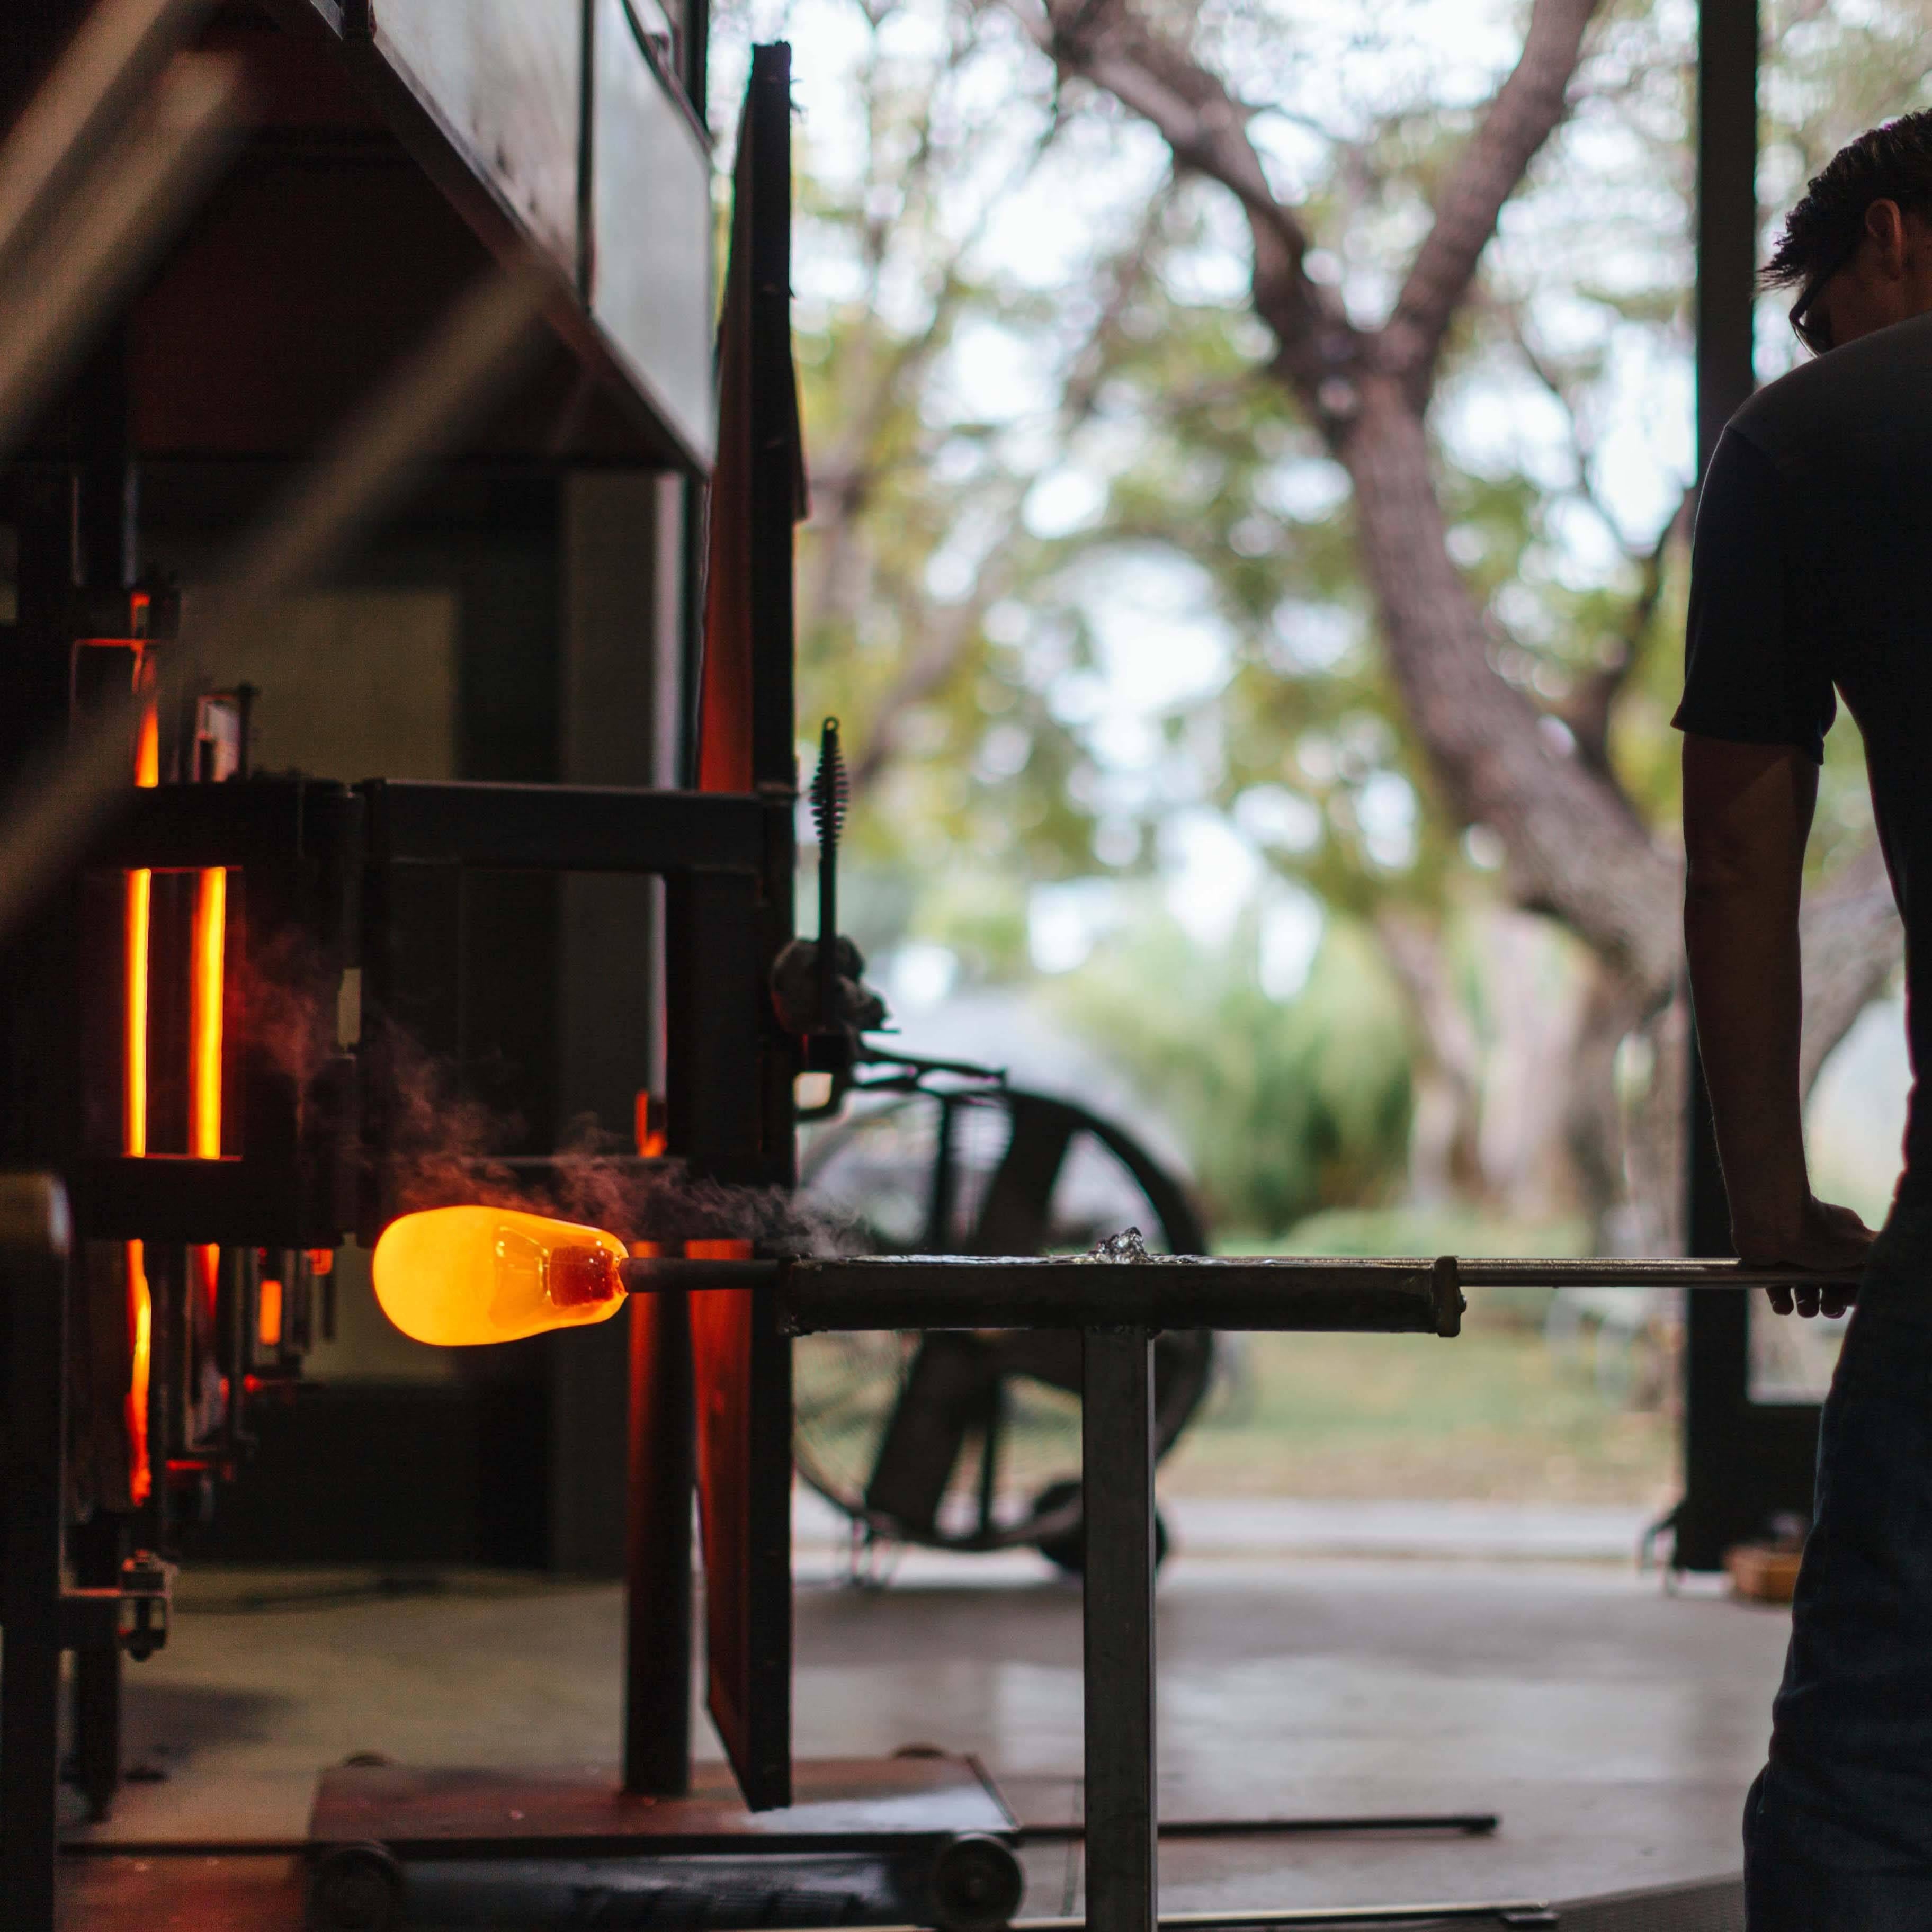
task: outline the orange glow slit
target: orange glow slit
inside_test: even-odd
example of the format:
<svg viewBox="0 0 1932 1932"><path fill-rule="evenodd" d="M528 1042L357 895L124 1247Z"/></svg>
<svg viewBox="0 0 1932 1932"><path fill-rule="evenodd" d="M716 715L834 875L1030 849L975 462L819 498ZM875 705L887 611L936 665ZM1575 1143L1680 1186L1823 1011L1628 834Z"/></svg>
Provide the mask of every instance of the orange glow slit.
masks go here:
<svg viewBox="0 0 1932 1932"><path fill-rule="evenodd" d="M202 1244L189 1249L192 1272L200 1288L206 1318L211 1326L215 1320L218 1303L220 1248L218 1244Z"/></svg>
<svg viewBox="0 0 1932 1932"><path fill-rule="evenodd" d="M214 868L199 872L191 937L190 1057L190 1154L199 1159L219 1159L222 1150L222 1070L226 872ZM218 1306L220 1250L217 1245L202 1245L190 1251L208 1317L212 1322Z"/></svg>
<svg viewBox="0 0 1932 1932"><path fill-rule="evenodd" d="M122 1151L128 1156L140 1156L147 1152L149 941L152 906L152 872L143 869L128 872L124 875L124 1049L122 1106Z"/></svg>
<svg viewBox="0 0 1932 1932"><path fill-rule="evenodd" d="M143 1156L147 1152L149 960L152 881L150 871L139 868L124 874L122 1152L130 1156ZM148 1420L152 1340L152 1294L146 1273L143 1244L136 1240L124 1244L125 1298L130 1346L130 1378L124 1401L130 1501L138 1507L152 1492ZM137 788L155 788L159 782L158 715L154 704L143 707L134 746L134 778ZM136 679L142 680L144 668L137 664Z"/></svg>
<svg viewBox="0 0 1932 1932"><path fill-rule="evenodd" d="M219 1159L222 1152L222 1070L226 871L215 868L199 872L194 919L190 1028L190 1154L200 1159Z"/></svg>
<svg viewBox="0 0 1932 1932"><path fill-rule="evenodd" d="M152 1342L152 1294L146 1274L143 1244L138 1240L125 1244L127 1299L130 1330L131 1368L130 1384L124 1403L129 1449L129 1484L130 1501L137 1507L147 1501L152 1491L148 1417Z"/></svg>
<svg viewBox="0 0 1932 1932"><path fill-rule="evenodd" d="M265 1348L279 1348L282 1337L283 1315L283 1285L278 1279L265 1278L260 1282L257 1313L257 1342Z"/></svg>

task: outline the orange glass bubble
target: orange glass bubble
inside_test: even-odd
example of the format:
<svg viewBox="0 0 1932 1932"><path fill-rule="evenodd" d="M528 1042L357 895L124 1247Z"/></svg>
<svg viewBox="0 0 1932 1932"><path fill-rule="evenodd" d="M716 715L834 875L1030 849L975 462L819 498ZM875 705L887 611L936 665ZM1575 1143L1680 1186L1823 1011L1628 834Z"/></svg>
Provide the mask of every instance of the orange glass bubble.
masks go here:
<svg viewBox="0 0 1932 1932"><path fill-rule="evenodd" d="M519 1210L473 1206L430 1210L400 1217L383 1231L374 1252L371 1270L376 1298L392 1323L416 1340L440 1346L474 1346L518 1340L562 1327L596 1323L610 1318L626 1298L618 1265L626 1257L624 1244L599 1229Z"/></svg>

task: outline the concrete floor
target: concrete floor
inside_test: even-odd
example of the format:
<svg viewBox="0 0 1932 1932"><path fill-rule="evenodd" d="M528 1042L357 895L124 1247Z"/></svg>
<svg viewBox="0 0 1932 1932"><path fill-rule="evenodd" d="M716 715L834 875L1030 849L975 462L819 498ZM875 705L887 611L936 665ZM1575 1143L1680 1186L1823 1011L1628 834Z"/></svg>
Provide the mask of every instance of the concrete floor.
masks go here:
<svg viewBox="0 0 1932 1932"><path fill-rule="evenodd" d="M1161 1587L1162 1808L1170 1816L1484 1810L1503 1814L1497 1836L1174 1843L1162 1851L1162 1904L1172 1910L1535 1896L1564 1899L1735 1872L1740 1799L1760 1761L1785 1637L1785 1616L1707 1594L1675 1598L1610 1564L1194 1558L1174 1564ZM420 1764L592 1763L616 1756L620 1604L616 1589L475 1575L412 1580L384 1590L368 1576L224 1572L184 1578L175 1636L164 1653L128 1672L128 1761L168 1775L128 1786L107 1833L118 1839L300 1838L317 1768L360 1750ZM910 1558L884 1592L842 1586L830 1551L804 1553L797 1605L796 1748L802 1756L874 1755L917 1742L980 1754L1026 1818L1056 1821L1075 1815L1081 1738L1079 1594L1027 1554L988 1560ZM1028 1852L1030 1914L1078 1909L1078 1857L1047 1846ZM292 1924L271 1873L234 1924ZM89 1894L136 1876L101 1861ZM181 1921L212 1930L219 1914Z"/></svg>

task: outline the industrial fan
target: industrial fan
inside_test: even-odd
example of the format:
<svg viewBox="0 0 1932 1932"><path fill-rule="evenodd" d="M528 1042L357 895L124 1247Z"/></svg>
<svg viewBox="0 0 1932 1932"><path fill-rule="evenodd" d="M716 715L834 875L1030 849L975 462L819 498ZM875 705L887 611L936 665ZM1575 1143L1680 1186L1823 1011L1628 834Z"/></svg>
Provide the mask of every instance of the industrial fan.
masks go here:
<svg viewBox="0 0 1932 1932"><path fill-rule="evenodd" d="M1082 1346L1078 1335L1030 1331L814 1335L797 1343L794 1358L796 1466L812 1486L850 1518L862 1538L967 1551L1034 1546L1064 1569L1082 1568L1079 1398ZM1130 1227L1139 1229L1150 1252L1202 1252L1204 1231L1181 1186L1129 1135L1076 1105L1034 1093L990 1087L858 1100L842 1120L818 1130L806 1150L803 1181L814 1201L851 1221L874 1252L1022 1255L1082 1252ZM1204 1330L1162 1334L1155 1349L1156 1454L1171 1448L1206 1394L1213 1366L1214 1337Z"/></svg>

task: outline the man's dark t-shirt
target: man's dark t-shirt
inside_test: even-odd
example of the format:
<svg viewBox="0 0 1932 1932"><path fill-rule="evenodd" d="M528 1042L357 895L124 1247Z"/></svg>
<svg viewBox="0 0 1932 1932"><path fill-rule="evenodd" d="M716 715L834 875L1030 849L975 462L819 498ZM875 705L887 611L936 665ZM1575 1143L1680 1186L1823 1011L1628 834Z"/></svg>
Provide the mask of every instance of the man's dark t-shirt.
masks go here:
<svg viewBox="0 0 1932 1932"><path fill-rule="evenodd" d="M1798 746L1816 760L1834 714L1834 686L1864 734L1878 831L1906 928L1908 1029L1915 1076L1932 1066L1932 315L1865 336L1799 368L1759 392L1730 422L1713 456L1700 497L1694 550L1684 695L1673 722L1688 732L1725 741ZM1932 1106L1916 1080L1906 1142L1907 1179L1914 1194L1932 1191Z"/></svg>

